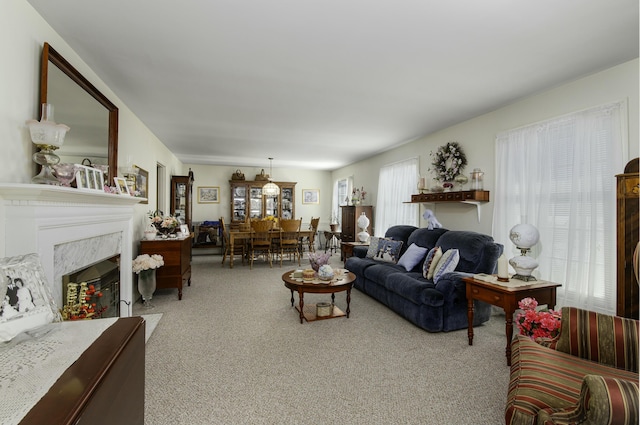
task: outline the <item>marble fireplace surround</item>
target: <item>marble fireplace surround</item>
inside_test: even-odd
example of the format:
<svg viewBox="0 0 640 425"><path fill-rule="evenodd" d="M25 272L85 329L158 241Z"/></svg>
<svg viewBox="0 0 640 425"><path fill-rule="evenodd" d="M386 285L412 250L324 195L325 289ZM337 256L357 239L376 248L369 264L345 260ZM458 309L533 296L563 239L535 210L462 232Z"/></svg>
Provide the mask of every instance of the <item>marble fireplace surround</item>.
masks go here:
<svg viewBox="0 0 640 425"><path fill-rule="evenodd" d="M134 205L144 199L121 195L109 194L97 191L87 191L56 186L29 184L0 184L1 212L1 222L0 229L4 231L4 252L7 257L35 252L38 253L57 306L62 307L62 276L115 255L120 255L120 317L130 316L133 291L131 267L133 244L133 225Z"/></svg>

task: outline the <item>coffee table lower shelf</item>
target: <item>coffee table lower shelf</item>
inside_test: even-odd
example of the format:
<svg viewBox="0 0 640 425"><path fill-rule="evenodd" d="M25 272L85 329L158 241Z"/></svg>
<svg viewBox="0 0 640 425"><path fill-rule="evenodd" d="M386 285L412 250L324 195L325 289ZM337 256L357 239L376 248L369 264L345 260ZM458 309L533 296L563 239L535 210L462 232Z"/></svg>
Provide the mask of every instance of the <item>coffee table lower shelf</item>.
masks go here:
<svg viewBox="0 0 640 425"><path fill-rule="evenodd" d="M329 319L339 317L343 317L347 314L339 308L333 304L333 309L330 315L324 316L317 316L316 311L316 304L305 304L303 307L303 313L304 319L308 322L319 320ZM294 306L299 313L300 311L299 305Z"/></svg>

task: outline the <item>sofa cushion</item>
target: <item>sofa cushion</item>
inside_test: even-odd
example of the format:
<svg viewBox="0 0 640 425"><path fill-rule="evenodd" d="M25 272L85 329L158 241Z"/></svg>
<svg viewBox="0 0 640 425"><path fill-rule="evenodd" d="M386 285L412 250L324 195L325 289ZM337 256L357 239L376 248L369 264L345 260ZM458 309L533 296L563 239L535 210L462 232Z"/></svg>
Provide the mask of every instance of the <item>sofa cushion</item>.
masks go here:
<svg viewBox="0 0 640 425"><path fill-rule="evenodd" d="M424 259L427 253L428 249L417 245L415 243L410 246L400 258L397 265L401 265L407 270L405 271L410 271Z"/></svg>
<svg viewBox="0 0 640 425"><path fill-rule="evenodd" d="M442 235L449 231L443 228L438 228L431 230L426 229L428 228L420 228L413 231L407 240L407 244L415 243L416 245L424 247L430 249L438 245L437 242Z"/></svg>
<svg viewBox="0 0 640 425"><path fill-rule="evenodd" d="M384 285L389 291L399 295L417 305L421 305L425 304L430 306L441 307L444 303L444 299L443 294L435 289L433 282L425 280L418 275L416 276L407 275L406 273L396 273L394 274L389 274L386 279Z"/></svg>
<svg viewBox="0 0 640 425"><path fill-rule="evenodd" d="M469 231L447 231L438 239L437 244L445 252L450 249L457 248L459 251L460 258L457 270L470 273L486 273L491 274L496 271L497 261L503 250L503 246L494 242L491 236Z"/></svg>
<svg viewBox="0 0 640 425"><path fill-rule="evenodd" d="M366 257L378 261L396 263L400 257L400 252L404 241L398 241L386 238L372 237L370 241L369 249L368 249Z"/></svg>
<svg viewBox="0 0 640 425"><path fill-rule="evenodd" d="M372 261L376 264L364 269L364 277L370 281L384 286L387 279L390 274L394 274L398 273L402 274L406 273L403 267L396 264L390 263L385 263Z"/></svg>
<svg viewBox="0 0 640 425"><path fill-rule="evenodd" d="M428 253L423 264L423 277L427 279L433 279L434 272L437 265L442 255L442 251L440 247L434 247Z"/></svg>
<svg viewBox="0 0 640 425"><path fill-rule="evenodd" d="M516 335L512 344L512 361L505 416L507 425L536 424L537 412L542 409L557 408L565 408L578 403L583 378L587 375L592 374L622 379L638 381L638 373L626 371L583 359L539 345L525 336Z"/></svg>
<svg viewBox="0 0 640 425"><path fill-rule="evenodd" d="M385 238L399 241L403 241L403 245L399 254L402 255L410 245L408 242L409 237L414 231L418 229L417 227L409 225L396 225L388 228L384 236Z"/></svg>
<svg viewBox="0 0 640 425"><path fill-rule="evenodd" d="M440 279L444 274L452 272L456 269L459 261L459 249L450 249L443 253L441 258L439 259L434 271L433 280L436 285Z"/></svg>

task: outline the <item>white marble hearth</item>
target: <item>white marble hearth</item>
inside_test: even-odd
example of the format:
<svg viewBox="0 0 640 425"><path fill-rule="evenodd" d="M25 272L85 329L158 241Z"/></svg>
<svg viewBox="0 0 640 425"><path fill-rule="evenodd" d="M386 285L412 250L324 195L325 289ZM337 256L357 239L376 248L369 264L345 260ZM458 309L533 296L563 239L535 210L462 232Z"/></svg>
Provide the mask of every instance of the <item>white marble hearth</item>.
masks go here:
<svg viewBox="0 0 640 425"><path fill-rule="evenodd" d="M133 241L133 207L141 198L87 191L54 186L27 184L0 184L0 197L2 201L2 224L0 228L4 233L4 256L12 256L35 252L39 255L57 305L62 307L62 276L120 253L120 316L130 316L133 293L131 266Z"/></svg>

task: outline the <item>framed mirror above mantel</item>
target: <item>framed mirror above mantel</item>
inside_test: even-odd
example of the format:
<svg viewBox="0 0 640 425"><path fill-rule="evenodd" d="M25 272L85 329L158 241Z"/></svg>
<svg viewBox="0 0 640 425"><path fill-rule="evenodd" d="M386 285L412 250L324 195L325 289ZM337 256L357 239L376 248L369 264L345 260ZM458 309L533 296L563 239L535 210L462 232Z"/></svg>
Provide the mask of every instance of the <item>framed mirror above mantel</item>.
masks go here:
<svg viewBox="0 0 640 425"><path fill-rule="evenodd" d="M61 162L81 163L85 157L95 164L104 164L109 166L108 179L109 185L113 184L113 177L117 176L118 134L118 108L47 42L45 41L42 52L40 91L40 104L49 103L54 105L54 120L71 128L66 137L64 144L57 153L61 158Z"/></svg>

